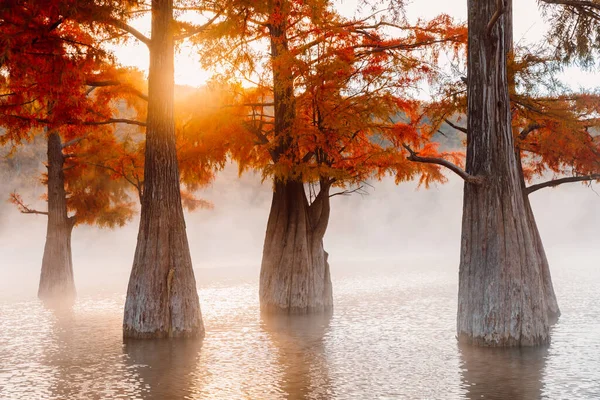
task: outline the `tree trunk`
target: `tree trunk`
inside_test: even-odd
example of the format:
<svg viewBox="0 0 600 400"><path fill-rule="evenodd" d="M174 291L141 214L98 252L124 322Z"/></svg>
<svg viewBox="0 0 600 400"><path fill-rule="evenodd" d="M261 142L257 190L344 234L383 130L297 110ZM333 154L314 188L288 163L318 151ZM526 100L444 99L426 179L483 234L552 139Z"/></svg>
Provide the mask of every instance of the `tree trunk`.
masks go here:
<svg viewBox="0 0 600 400"><path fill-rule="evenodd" d="M320 193L311 205L309 205L301 178L286 180L275 176L273 198L266 232L261 269L259 294L262 311L270 313L308 313L332 310L332 292L327 254L323 248L323 240L329 217L329 183L325 180L321 181ZM288 63L290 56L286 34L286 22L290 9L290 3L286 0L274 0L270 4L271 19L275 22L269 25L273 74L274 104L274 134L275 138L271 153L274 164L278 163L281 157L288 157L288 161L294 166L298 163L292 130L295 114L294 79Z"/></svg>
<svg viewBox="0 0 600 400"><path fill-rule="evenodd" d="M497 11L497 0L468 0L469 47L468 52L468 129L466 170L470 174L484 177L485 182L481 185L465 182L464 196L457 327L459 341L484 346L529 346L549 343L548 307L544 288L543 261L536 247L536 235L529 218L519 174L518 160L515 153L511 124L506 63L507 51L512 35L511 0L503 0L506 9L488 33L488 25Z"/></svg>
<svg viewBox="0 0 600 400"><path fill-rule="evenodd" d="M175 143L175 131L173 110L174 96L173 0L152 0L152 36L150 45L149 94L145 157L144 184L138 240L127 293L124 316L124 336L134 338L200 337L205 334L187 237L180 192L179 175Z"/></svg>
<svg viewBox="0 0 600 400"><path fill-rule="evenodd" d="M327 260L328 256L323 247L323 240L329 217L329 185L322 185L320 193L312 204L308 204L303 183L296 181L276 181L264 245L260 279L260 298L261 310L268 313L302 314L331 311L333 305L332 288L329 265Z"/></svg>
<svg viewBox="0 0 600 400"><path fill-rule="evenodd" d="M73 274L71 248L71 235L74 222L74 218L69 218L67 212L67 205L63 167L64 160L60 135L56 132L51 132L48 136L47 166L48 170L47 188L48 186L48 213L47 232L38 292L38 298L50 302L59 301L73 302L76 294Z"/></svg>

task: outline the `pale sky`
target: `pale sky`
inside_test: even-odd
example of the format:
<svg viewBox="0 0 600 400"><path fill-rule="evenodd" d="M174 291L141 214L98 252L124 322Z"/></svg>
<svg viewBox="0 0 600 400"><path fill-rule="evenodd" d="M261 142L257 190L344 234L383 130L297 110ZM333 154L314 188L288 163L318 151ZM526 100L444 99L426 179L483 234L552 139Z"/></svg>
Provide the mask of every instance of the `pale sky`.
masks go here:
<svg viewBox="0 0 600 400"><path fill-rule="evenodd" d="M543 20L536 0L513 0L514 14L514 39L522 44L533 43L539 43L544 37L547 27ZM413 21L418 18L429 19L444 12L457 20L464 21L467 17L467 0L411 0L408 5L406 10L408 18ZM197 86L203 85L212 73L201 70L198 56L191 46L183 44L176 55L175 70L175 80L177 84ZM133 42L127 45L115 48L115 52L118 59L123 65L137 67L144 70L148 69L148 52L145 45ZM573 88L600 86L600 74L581 71L574 67L565 70L563 80ZM336 0L337 7L343 15L351 17L357 13L357 4L360 0ZM145 18L135 21L134 26L144 33L149 34L150 19L148 15Z"/></svg>

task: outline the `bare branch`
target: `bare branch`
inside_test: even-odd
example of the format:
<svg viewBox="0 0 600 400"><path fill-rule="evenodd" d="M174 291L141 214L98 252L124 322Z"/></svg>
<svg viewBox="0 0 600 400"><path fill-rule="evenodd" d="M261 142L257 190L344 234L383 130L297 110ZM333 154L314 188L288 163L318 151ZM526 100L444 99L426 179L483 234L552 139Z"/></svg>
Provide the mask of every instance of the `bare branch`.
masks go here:
<svg viewBox="0 0 600 400"><path fill-rule="evenodd" d="M497 7L496 11L490 20L486 28L486 33L489 38L491 36L491 32L494 26L502 14L504 13L505 9L504 4L504 0L497 0Z"/></svg>
<svg viewBox="0 0 600 400"><path fill-rule="evenodd" d="M174 36L174 41L178 41L195 35L203 32L207 30L214 22L217 18L221 16L222 12L221 10L220 12L216 13L215 16L208 21L204 24L194 29L183 34Z"/></svg>
<svg viewBox="0 0 600 400"><path fill-rule="evenodd" d="M523 129L519 135L520 140L525 140L530 133L542 127L541 125L535 122L532 122L532 123Z"/></svg>
<svg viewBox="0 0 600 400"><path fill-rule="evenodd" d="M600 174L593 174L589 175L581 176L568 177L557 179L552 180L529 186L525 190L526 194L530 194L538 190L548 187L555 187L562 184L566 183L583 182L585 181L600 180Z"/></svg>
<svg viewBox="0 0 600 400"><path fill-rule="evenodd" d="M118 123L130 124L131 125L146 126L145 122L127 119L117 119L112 118L102 121L66 121L62 124L67 125L82 125L89 126L104 125ZM24 117L19 115L9 114L1 114L4 116L26 121L47 124L48 124L52 121L44 118L28 117Z"/></svg>
<svg viewBox="0 0 600 400"><path fill-rule="evenodd" d="M28 205L24 204L21 198L17 193L14 192L10 194L10 201L14 204L16 205L20 212L25 214L29 214L48 215L48 212L35 210L36 209L31 209Z"/></svg>
<svg viewBox="0 0 600 400"><path fill-rule="evenodd" d="M97 121L83 122L80 124L85 125L95 126L98 125L103 125L119 123L142 126L144 127L148 125L144 122L134 120L126 119L116 119L112 118L104 121Z"/></svg>
<svg viewBox="0 0 600 400"><path fill-rule="evenodd" d="M134 181L123 172L125 171L119 171L114 168L110 167L106 165L88 162L85 162L85 164L108 170L120 176L133 186L135 187L139 194L141 200L141 190L142 192L141 186L139 180L136 182Z"/></svg>
<svg viewBox="0 0 600 400"><path fill-rule="evenodd" d="M350 195L354 193L359 193L360 195L364 195L368 193L364 190L364 185L361 185L356 188L351 190L346 190L334 193L329 195L330 198L336 196L346 196Z"/></svg>
<svg viewBox="0 0 600 400"><path fill-rule="evenodd" d="M467 128L457 125L448 119L446 118L445 117L444 122L454 129L458 130L466 134L468 134L468 132Z"/></svg>
<svg viewBox="0 0 600 400"><path fill-rule="evenodd" d="M411 154L407 158L408 160L416 162L425 163L435 164L443 166L449 169L458 175L467 182L479 185L483 183L483 177L479 176L474 176L469 174L456 165L442 158L426 157L421 157L415 152L407 145L403 143L403 147Z"/></svg>
<svg viewBox="0 0 600 400"><path fill-rule="evenodd" d="M64 149L68 147L76 144L87 138L88 135L86 133L86 135L73 139L62 144L62 149Z"/></svg>
<svg viewBox="0 0 600 400"><path fill-rule="evenodd" d="M109 19L105 21L111 25L117 28L129 33L137 39L148 46L150 47L151 39L146 36L134 28L123 21L116 19Z"/></svg>

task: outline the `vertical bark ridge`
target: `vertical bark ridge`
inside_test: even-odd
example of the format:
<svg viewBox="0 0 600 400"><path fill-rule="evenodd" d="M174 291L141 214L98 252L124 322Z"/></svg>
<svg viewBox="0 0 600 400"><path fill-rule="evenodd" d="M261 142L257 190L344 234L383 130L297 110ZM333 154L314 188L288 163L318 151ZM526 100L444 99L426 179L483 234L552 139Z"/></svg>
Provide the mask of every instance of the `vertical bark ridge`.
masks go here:
<svg viewBox="0 0 600 400"><path fill-rule="evenodd" d="M553 285L548 261L540 234L526 189L526 185L521 162L518 163L520 180L522 184L522 189L529 223L534 234L534 238L535 248L542 265L541 271L548 310L548 318L550 323L555 323L561 315ZM520 160L521 151L517 148L516 153L519 160Z"/></svg>
<svg viewBox="0 0 600 400"><path fill-rule="evenodd" d="M63 170L64 160L61 137L57 132L53 131L48 134L47 166L48 170L48 212L47 233L42 263L38 293L38 297L46 302L63 301L72 302L76 294L73 272L71 249L71 235L74 221L68 217L64 174Z"/></svg>
<svg viewBox="0 0 600 400"><path fill-rule="evenodd" d="M128 289L124 317L124 336L135 338L197 337L204 336L204 329L189 248L181 200L179 177L175 143L174 104L174 51L173 28L173 0L152 0L152 37L150 43L150 57L148 97L148 107L143 192L139 233Z"/></svg>

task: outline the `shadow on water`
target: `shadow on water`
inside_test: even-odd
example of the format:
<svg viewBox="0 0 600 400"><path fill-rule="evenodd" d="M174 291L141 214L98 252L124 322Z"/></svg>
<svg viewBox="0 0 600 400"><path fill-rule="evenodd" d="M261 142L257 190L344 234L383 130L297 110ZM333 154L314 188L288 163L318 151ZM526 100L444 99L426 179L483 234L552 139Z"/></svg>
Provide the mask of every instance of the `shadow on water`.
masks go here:
<svg viewBox="0 0 600 400"><path fill-rule="evenodd" d="M281 371L281 379L278 386L285 396L290 399L318 399L334 397L331 380L329 376L328 362L325 351L324 340L329 330L331 318L331 314L324 314L320 315L282 315L278 316L272 315L261 315L261 327L267 334L277 351L277 362Z"/></svg>
<svg viewBox="0 0 600 400"><path fill-rule="evenodd" d="M200 390L195 372L198 367L203 340L199 339L169 340L170 339L143 340L125 339L123 349L126 358L126 362L136 374L141 385L139 396L145 399L169 399L190 398Z"/></svg>
<svg viewBox="0 0 600 400"><path fill-rule="evenodd" d="M548 348L544 347L540 348L483 348L460 345L459 349L461 364L461 377L462 385L468 399L540 399L542 395L543 385L542 381L548 353Z"/></svg>

